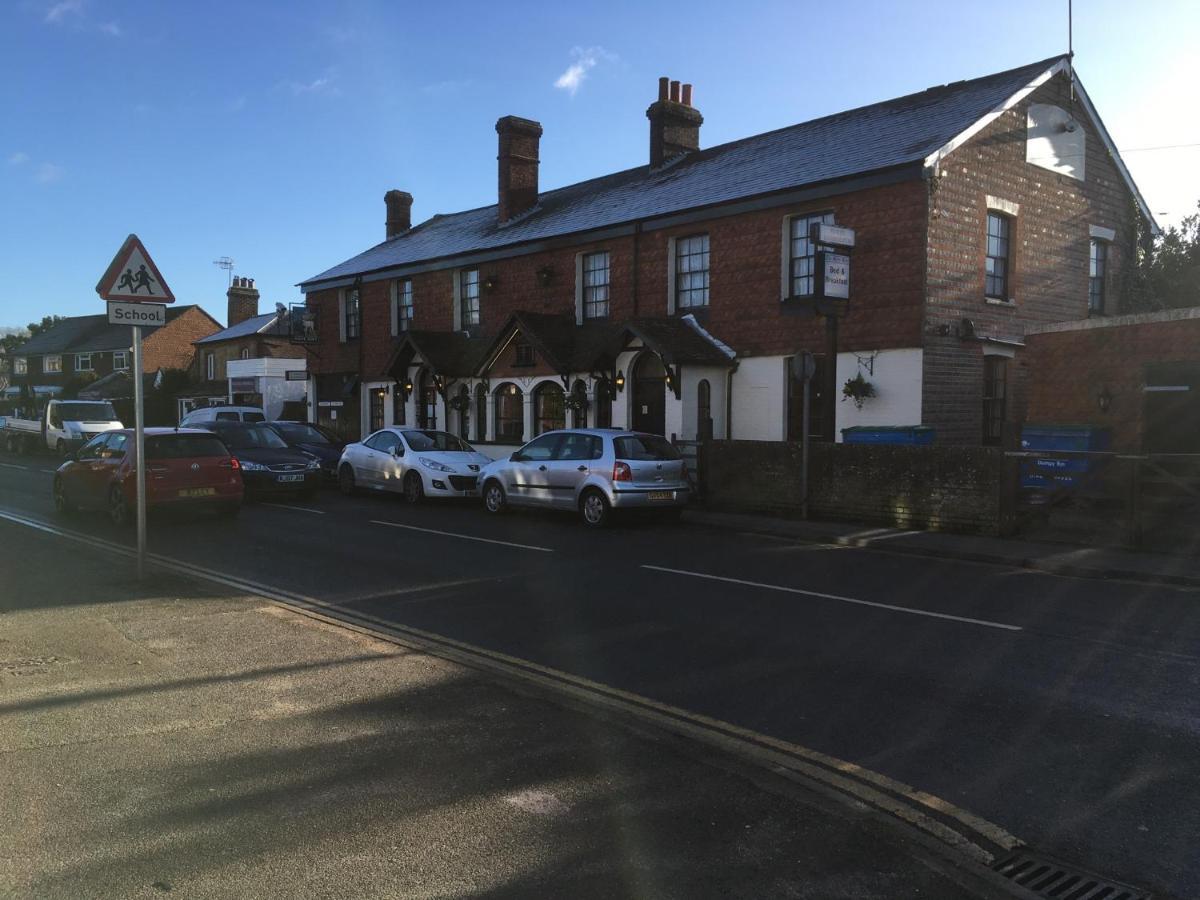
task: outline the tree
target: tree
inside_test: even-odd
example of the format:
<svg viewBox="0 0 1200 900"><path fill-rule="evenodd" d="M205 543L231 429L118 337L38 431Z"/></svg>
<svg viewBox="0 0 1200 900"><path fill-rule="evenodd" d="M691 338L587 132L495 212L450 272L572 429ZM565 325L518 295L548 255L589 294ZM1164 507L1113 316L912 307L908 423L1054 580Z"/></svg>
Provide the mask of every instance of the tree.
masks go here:
<svg viewBox="0 0 1200 900"><path fill-rule="evenodd" d="M14 329L0 337L0 345L5 351L10 353L33 337L43 333L66 319L66 317L55 315L43 316L40 322L33 322L28 324L25 329Z"/></svg>
<svg viewBox="0 0 1200 900"><path fill-rule="evenodd" d="M1138 312L1200 306L1200 202L1197 203L1198 212L1183 219L1179 226L1171 226L1155 240L1150 236L1140 216L1136 217L1139 224L1131 242L1134 264L1127 267L1123 287L1123 311Z"/></svg>

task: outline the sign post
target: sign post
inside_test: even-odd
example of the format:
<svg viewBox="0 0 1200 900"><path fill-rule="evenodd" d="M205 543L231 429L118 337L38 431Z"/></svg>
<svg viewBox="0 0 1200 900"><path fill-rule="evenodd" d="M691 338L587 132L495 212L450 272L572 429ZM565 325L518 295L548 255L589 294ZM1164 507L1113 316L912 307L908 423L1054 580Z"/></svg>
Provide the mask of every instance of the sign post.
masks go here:
<svg viewBox="0 0 1200 900"><path fill-rule="evenodd" d="M132 233L127 238L96 286L97 294L108 303L109 323L131 325L132 337L135 421L137 575L139 580L144 578L146 548L146 472L144 448L144 395L142 327L163 325L166 321L164 304L174 302L174 296L138 237Z"/></svg>
<svg viewBox="0 0 1200 900"><path fill-rule="evenodd" d="M826 376L828 403L827 426L830 442L836 442L836 405L834 401L837 391L838 320L847 310L850 294L850 252L854 246L856 237L854 229L825 223L813 223L809 236L815 246L814 299L817 311L825 315L828 347L828 372Z"/></svg>
<svg viewBox="0 0 1200 900"><path fill-rule="evenodd" d="M801 519L808 519L808 498L810 433L811 383L816 367L815 359L811 351L805 349L792 358L793 376L802 379L802 459L801 482Z"/></svg>

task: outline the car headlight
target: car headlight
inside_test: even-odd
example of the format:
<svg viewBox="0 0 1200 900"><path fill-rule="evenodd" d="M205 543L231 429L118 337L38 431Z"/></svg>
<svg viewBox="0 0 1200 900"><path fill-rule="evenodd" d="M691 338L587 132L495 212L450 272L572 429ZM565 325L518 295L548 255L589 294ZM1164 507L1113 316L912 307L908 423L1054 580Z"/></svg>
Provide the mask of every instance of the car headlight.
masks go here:
<svg viewBox="0 0 1200 900"><path fill-rule="evenodd" d="M321 468L321 463L319 459L315 457L312 457L308 460L306 468L309 470L313 470Z"/></svg>
<svg viewBox="0 0 1200 900"><path fill-rule="evenodd" d="M451 473L455 471L453 468L431 459L423 457L419 457L419 462L426 467L441 472Z"/></svg>
<svg viewBox="0 0 1200 900"><path fill-rule="evenodd" d="M245 460L241 460L241 468L246 471L267 471L268 467L265 465L255 462Z"/></svg>

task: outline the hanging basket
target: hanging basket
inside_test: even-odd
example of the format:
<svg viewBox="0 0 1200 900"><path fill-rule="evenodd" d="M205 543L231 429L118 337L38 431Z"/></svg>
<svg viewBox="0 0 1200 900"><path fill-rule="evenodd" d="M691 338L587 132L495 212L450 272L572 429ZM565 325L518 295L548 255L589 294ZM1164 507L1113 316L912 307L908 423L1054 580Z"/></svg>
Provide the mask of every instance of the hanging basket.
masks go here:
<svg viewBox="0 0 1200 900"><path fill-rule="evenodd" d="M861 409L868 400L877 396L873 384L865 379L860 371L855 377L847 380L842 388L843 400L852 400L857 408Z"/></svg>

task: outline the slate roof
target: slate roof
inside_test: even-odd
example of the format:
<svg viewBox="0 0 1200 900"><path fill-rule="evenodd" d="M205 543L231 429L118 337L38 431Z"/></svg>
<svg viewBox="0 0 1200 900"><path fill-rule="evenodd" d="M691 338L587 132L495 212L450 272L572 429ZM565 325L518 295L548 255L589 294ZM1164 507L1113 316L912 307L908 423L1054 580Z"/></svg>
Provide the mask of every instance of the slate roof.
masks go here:
<svg viewBox="0 0 1200 900"><path fill-rule="evenodd" d="M226 328L193 342L199 344L213 343L252 335L269 330L275 324L279 315L275 312L249 318L233 326Z"/></svg>
<svg viewBox="0 0 1200 900"><path fill-rule="evenodd" d="M396 345L385 371L394 374L398 362L407 365L414 353L419 353L436 373L447 376L464 376L473 373L479 359L489 346L490 341L479 338L472 338L460 332L430 331L413 330L404 333Z"/></svg>
<svg viewBox="0 0 1200 900"><path fill-rule="evenodd" d="M12 355L27 356L38 356L48 354L107 351L128 349L133 345L128 325L109 325L106 314L69 317L14 350ZM166 315L168 324L196 305L167 306Z"/></svg>
<svg viewBox="0 0 1200 900"><path fill-rule="evenodd" d="M301 283L302 288L317 287L319 283L389 268L589 230L913 164L921 165L929 156L1065 58L1058 56L1000 73L954 83L690 153L653 171L645 165L543 193L535 210L506 224L497 223L497 205L435 217Z"/></svg>

